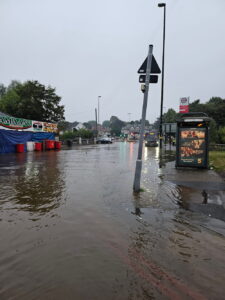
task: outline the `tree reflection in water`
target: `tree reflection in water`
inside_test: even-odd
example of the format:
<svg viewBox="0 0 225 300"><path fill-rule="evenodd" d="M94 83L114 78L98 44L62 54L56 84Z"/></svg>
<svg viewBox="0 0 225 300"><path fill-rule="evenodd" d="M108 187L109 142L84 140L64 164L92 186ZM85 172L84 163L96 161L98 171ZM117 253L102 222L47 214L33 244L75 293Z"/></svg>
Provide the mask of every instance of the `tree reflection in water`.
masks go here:
<svg viewBox="0 0 225 300"><path fill-rule="evenodd" d="M62 195L64 191L65 187L65 183L59 166L58 157L57 153L53 152L46 152L44 153L28 153L26 157L27 158L24 167L25 168L15 170L16 179L13 185L15 193L14 198L17 205L17 209L21 210L25 210L34 213L38 213L43 214L59 207L63 199Z"/></svg>

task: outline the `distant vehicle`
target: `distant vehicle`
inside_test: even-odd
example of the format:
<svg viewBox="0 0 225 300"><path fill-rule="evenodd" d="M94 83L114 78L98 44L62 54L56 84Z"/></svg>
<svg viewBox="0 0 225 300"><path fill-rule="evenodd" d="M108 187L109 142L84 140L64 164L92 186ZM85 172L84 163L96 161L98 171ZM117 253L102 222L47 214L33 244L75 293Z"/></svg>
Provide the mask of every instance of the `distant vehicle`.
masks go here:
<svg viewBox="0 0 225 300"><path fill-rule="evenodd" d="M148 147L157 147L158 145L158 132L156 131L150 131L148 136L146 140L145 146Z"/></svg>
<svg viewBox="0 0 225 300"><path fill-rule="evenodd" d="M104 137L99 137L97 140L97 144L111 144L112 142L112 138L108 136L102 136Z"/></svg>
<svg viewBox="0 0 225 300"><path fill-rule="evenodd" d="M129 135L127 139L127 142L131 142L136 143L136 140L134 135Z"/></svg>

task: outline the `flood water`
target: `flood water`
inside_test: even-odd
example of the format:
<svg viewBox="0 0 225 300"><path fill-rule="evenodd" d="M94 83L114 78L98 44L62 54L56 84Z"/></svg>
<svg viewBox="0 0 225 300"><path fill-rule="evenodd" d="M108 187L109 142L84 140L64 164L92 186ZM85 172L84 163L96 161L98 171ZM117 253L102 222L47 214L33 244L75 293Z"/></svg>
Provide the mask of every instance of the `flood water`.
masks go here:
<svg viewBox="0 0 225 300"><path fill-rule="evenodd" d="M225 224L223 218L201 210L189 209L191 196L196 190L189 188L185 189L173 182L165 179L165 172L170 173L174 168L174 154L170 150L160 157L158 148L144 148L142 184L144 190L139 196L133 194L132 189L135 163L137 155L137 144L120 142L111 145L79 146L58 152L28 153L0 155L0 296L0 300L17 299L124 299L224 299L225 289ZM197 198L201 202L212 201L214 193L205 194L201 192ZM215 192L220 202L223 192ZM225 209L221 201L220 210Z"/></svg>

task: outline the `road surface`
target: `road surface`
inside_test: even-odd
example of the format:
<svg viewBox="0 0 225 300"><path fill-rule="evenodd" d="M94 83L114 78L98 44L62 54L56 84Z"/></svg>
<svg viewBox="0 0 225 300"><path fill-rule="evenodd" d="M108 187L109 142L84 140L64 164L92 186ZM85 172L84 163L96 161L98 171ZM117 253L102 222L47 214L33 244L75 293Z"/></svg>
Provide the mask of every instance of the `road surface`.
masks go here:
<svg viewBox="0 0 225 300"><path fill-rule="evenodd" d="M217 214L213 216L201 209L196 210L192 204L202 205L214 197L198 191L198 187L183 186L176 182L177 178L174 174L174 155L170 150L160 157L158 148L144 148L142 183L144 191L138 196L133 194L132 189L135 163L137 155L137 144L129 143L115 143L110 145L83 146L57 152L52 151L39 153L9 154L0 156L0 232L1 236L0 251L0 300L17 299L88 299L220 299L224 299L225 289L225 240L224 219ZM224 210L223 191L216 191L218 206Z"/></svg>

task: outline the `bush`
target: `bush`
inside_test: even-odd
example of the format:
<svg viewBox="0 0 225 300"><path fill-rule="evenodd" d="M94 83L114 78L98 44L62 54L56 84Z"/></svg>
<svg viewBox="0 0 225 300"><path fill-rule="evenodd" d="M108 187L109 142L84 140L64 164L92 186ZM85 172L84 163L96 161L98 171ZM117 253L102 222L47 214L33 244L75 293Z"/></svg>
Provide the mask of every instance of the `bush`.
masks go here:
<svg viewBox="0 0 225 300"><path fill-rule="evenodd" d="M72 139L72 140L76 138L80 137L84 139L89 139L93 137L93 132L89 130L85 129L80 129L78 130L73 132L69 131L66 132L60 136L60 139L63 140L67 140Z"/></svg>
<svg viewBox="0 0 225 300"><path fill-rule="evenodd" d="M225 127L220 127L218 133L219 137L219 141L221 144L225 144Z"/></svg>

